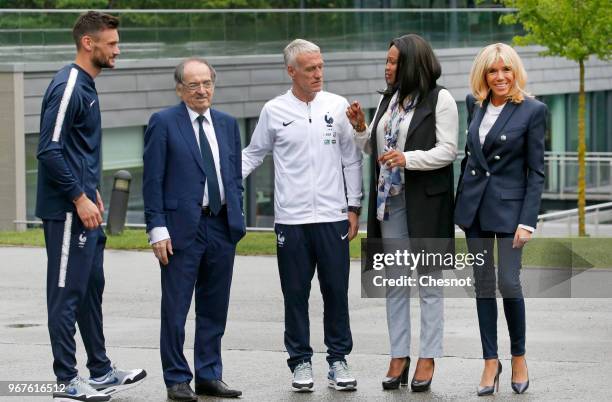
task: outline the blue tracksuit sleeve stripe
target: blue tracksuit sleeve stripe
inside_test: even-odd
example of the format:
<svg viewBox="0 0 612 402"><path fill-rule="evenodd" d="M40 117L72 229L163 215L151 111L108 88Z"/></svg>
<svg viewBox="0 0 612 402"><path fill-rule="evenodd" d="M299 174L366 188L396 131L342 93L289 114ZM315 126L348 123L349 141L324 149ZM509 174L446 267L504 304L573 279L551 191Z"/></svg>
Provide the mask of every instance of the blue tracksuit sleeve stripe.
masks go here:
<svg viewBox="0 0 612 402"><path fill-rule="evenodd" d="M48 176L67 197L71 201L83 193L83 189L66 162L63 150L64 146L64 136L68 133L74 118L78 113L80 103L74 89L79 70L73 68L67 81L52 88L43 101L43 112L41 120L40 135L37 157L49 174Z"/></svg>

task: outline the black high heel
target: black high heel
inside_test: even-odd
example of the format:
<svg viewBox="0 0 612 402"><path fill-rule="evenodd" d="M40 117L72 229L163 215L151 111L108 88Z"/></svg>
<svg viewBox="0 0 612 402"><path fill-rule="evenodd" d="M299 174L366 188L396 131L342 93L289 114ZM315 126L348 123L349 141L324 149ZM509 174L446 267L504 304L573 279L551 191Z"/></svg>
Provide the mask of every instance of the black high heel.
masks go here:
<svg viewBox="0 0 612 402"><path fill-rule="evenodd" d="M515 393L520 394L524 393L528 388L529 386L529 380L528 378L526 382L519 383L513 382L511 378L511 387ZM525 365L527 369L527 363L525 360ZM511 362L512 368L513 366Z"/></svg>
<svg viewBox="0 0 612 402"><path fill-rule="evenodd" d="M394 377L386 377L382 382L382 386L384 390L395 390L402 386L408 386L408 374L410 363L410 357L405 357L405 366L401 372L400 376Z"/></svg>
<svg viewBox="0 0 612 402"><path fill-rule="evenodd" d="M424 381L417 380L413 377L412 381L411 382L411 390L414 392L424 392L429 390L431 385L435 368L435 360L432 360L433 364L432 375L428 380L422 380Z"/></svg>
<svg viewBox="0 0 612 402"><path fill-rule="evenodd" d="M498 365L497 372L495 376L493 385L491 386L483 386L485 387L478 386L477 392L478 396L482 396L491 395L495 392L498 392L499 388L499 377L502 371L502 366L500 361L498 359Z"/></svg>

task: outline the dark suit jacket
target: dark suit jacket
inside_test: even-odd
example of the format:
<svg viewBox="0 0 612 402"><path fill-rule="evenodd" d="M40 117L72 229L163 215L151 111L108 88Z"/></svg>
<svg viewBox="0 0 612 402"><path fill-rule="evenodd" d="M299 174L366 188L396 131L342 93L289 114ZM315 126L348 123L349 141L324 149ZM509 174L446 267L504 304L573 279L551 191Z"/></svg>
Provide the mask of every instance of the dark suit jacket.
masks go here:
<svg viewBox="0 0 612 402"><path fill-rule="evenodd" d="M185 249L194 241L200 220L205 181L206 179L201 155L185 104L181 102L177 105L163 110L152 115L145 133L143 187L143 193L147 231L155 227L168 227L174 249ZM243 211L243 191L241 169L241 146L239 128L236 120L227 114L211 109L211 116L219 148L222 180L227 208L227 218L230 238L235 244L245 235L245 227Z"/></svg>
<svg viewBox="0 0 612 402"><path fill-rule="evenodd" d="M544 142L547 110L544 104L532 98L527 97L519 104L508 102L487 135L481 149L479 137L479 128L488 104L487 99L481 107L475 104L475 97L468 95L465 102L468 107L468 129L465 156L461 164L461 174L457 191L455 213L455 223L463 227L470 227L478 215L481 230L505 233L514 233L520 224L536 227L544 181Z"/></svg>

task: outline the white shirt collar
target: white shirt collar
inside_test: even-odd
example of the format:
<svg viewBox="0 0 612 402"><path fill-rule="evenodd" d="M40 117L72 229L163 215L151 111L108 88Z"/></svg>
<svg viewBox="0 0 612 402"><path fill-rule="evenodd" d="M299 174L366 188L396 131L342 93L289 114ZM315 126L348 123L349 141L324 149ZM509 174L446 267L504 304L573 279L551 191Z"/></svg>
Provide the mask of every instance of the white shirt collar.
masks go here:
<svg viewBox="0 0 612 402"><path fill-rule="evenodd" d="M190 108L185 104L186 107L190 118L191 123L195 123L197 118L200 114ZM210 108L208 108L203 114L205 118L208 123L212 124L212 121L210 112Z"/></svg>
<svg viewBox="0 0 612 402"><path fill-rule="evenodd" d="M306 104L315 102L321 91L316 92L315 95L315 96L312 101L308 102L305 102L296 97L292 90L292 88L290 88L287 92L291 98L292 99L296 102L302 104Z"/></svg>

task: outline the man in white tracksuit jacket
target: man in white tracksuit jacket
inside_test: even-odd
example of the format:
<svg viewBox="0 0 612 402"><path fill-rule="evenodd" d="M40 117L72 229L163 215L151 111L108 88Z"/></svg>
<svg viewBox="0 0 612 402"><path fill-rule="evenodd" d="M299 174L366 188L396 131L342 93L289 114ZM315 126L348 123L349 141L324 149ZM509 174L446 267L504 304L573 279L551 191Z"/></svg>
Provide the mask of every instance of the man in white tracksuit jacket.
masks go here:
<svg viewBox="0 0 612 402"><path fill-rule="evenodd" d="M352 349L348 307L349 243L357 234L361 199L362 171L362 155L353 140L353 130L345 114L348 104L346 98L323 91L323 62L319 47L308 41L297 39L285 47L284 54L287 71L293 82L292 89L266 103L262 110L249 146L242 151L242 174L244 179L262 163L266 153L273 152L275 179L275 230L277 237L277 255L285 308L285 345L289 355L288 364L293 373L292 388L296 391L312 391L314 386L311 359L313 351L310 344L308 304L311 282L316 268L324 303L324 340L328 350L327 360L330 366L328 384L338 390L356 390L356 381L351 374L345 359Z"/></svg>

